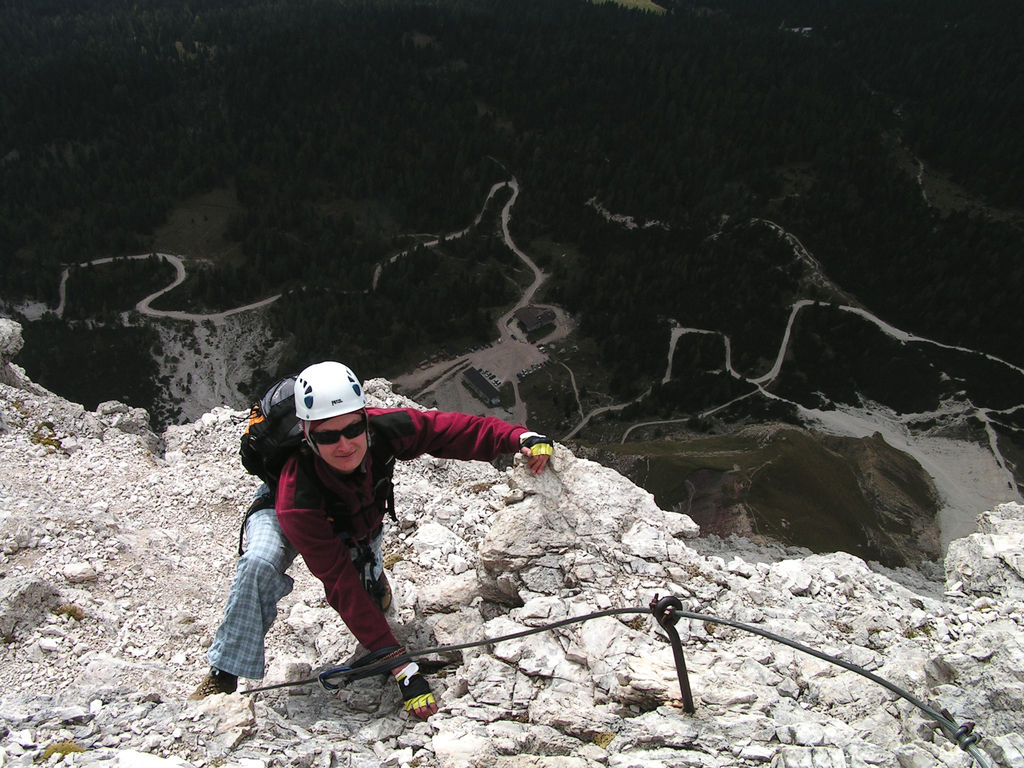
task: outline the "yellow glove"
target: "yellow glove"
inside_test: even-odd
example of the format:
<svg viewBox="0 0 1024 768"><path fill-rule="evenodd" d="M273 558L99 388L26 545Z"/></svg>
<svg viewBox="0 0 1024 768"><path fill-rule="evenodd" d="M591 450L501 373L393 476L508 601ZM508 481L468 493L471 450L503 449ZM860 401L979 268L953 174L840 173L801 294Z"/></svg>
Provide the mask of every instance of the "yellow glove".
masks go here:
<svg viewBox="0 0 1024 768"><path fill-rule="evenodd" d="M525 432L520 437L520 443L521 447L529 449L531 456L549 455L553 455L553 446L549 438L534 432Z"/></svg>

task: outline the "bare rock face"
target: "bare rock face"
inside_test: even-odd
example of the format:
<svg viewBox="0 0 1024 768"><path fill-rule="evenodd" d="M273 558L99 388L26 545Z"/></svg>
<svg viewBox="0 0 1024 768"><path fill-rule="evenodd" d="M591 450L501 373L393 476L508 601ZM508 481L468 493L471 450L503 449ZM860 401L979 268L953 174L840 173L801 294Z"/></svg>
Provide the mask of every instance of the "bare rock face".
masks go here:
<svg viewBox="0 0 1024 768"><path fill-rule="evenodd" d="M0 318L0 365L6 366L14 356L18 354L23 346L22 330L20 324L12 320L4 318Z"/></svg>
<svg viewBox="0 0 1024 768"><path fill-rule="evenodd" d="M823 440L824 445L847 459L851 464L862 496L873 514L863 525L869 547L879 552L881 561L888 565L915 565L927 560L938 560L941 556L940 534L936 516L940 505L938 494L931 479L915 459L888 444L880 434L860 439L831 437Z"/></svg>
<svg viewBox="0 0 1024 768"><path fill-rule="evenodd" d="M23 369L11 362L23 347L22 326L15 321L5 318L0 318L0 383L19 388L33 388L40 390L27 377Z"/></svg>
<svg viewBox="0 0 1024 768"><path fill-rule="evenodd" d="M668 563L682 546L677 539L697 537L700 529L686 516L662 511L647 492L633 485L613 470L576 457L560 446L554 460L559 470L525 482L525 501L507 507L495 516L479 548L479 570L482 587L489 596L517 604L531 594L548 594L596 580L595 564L613 558L639 557ZM609 584L623 575L609 568L601 580Z"/></svg>
<svg viewBox="0 0 1024 768"><path fill-rule="evenodd" d="M0 636L12 639L16 630L20 632L45 622L45 618L56 605L59 595L58 591L48 579L32 576L19 576L5 579L0 586Z"/></svg>
<svg viewBox="0 0 1024 768"><path fill-rule="evenodd" d="M689 516L660 509L652 495L611 470L556 445L551 471L535 477L521 464L508 468L423 457L396 467L398 522L386 530L384 556L396 602L390 622L409 650L472 644L421 658L442 710L425 724L408 718L392 681L368 678L330 691L300 682L347 661L358 648L301 561L288 572L296 581L267 637L267 685L288 683L274 690L220 695L198 702L186 699L207 669L205 658L233 576L240 518L259 482L240 468L236 451L247 413L220 407L153 440L127 408L112 403L91 413L38 387L0 385L0 529L0 766L62 764L81 767L236 768L371 766L636 768L768 766L966 766L968 758L928 717L887 687L777 639L781 637L867 670L961 721L974 720L989 761L1003 768L1020 765L1024 747L1024 607L1020 584L1024 507L1003 504L983 517L978 533L950 547L945 584L913 571L885 569L848 553L782 550L737 537L701 537ZM684 713L674 650L648 609L655 597L670 595L682 606L676 625L697 710ZM372 405L416 407L379 379L364 383Z"/></svg>
<svg viewBox="0 0 1024 768"><path fill-rule="evenodd" d="M979 516L977 532L950 544L945 561L947 581L958 585L964 592L995 599L1024 600L1024 552L1019 545L1024 533L1024 506L1007 502Z"/></svg>

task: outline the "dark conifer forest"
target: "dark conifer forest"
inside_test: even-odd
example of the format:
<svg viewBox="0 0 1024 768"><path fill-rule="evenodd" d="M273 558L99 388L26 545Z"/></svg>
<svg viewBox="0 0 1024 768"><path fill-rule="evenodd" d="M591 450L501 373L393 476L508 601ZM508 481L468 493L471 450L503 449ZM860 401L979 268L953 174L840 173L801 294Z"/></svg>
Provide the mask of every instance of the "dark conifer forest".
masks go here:
<svg viewBox="0 0 1024 768"><path fill-rule="evenodd" d="M421 350L449 339L486 339L493 316L515 296L514 261L494 238L480 237L438 254L421 249L386 272L378 289L371 290L375 265L416 242L408 234L460 231L479 213L490 186L515 176L522 189L512 221L513 235L552 276L545 298L573 312L609 370L611 395L632 396L664 372L667 319L730 334L736 368L753 370L775 350L793 300L838 298L813 282L766 220L797 236L834 284L891 323L914 333L1022 363L1024 144L1020 140L1024 107L1024 6L1014 0L714 0L698 4L673 0L660 15L578 0L297 0L285 3L262 0L6 0L0 14L0 299L57 303L58 276L66 264L160 249L157 233L183 202L214 190L231 190L237 206L224 228L226 254L185 253L204 262L168 305L218 309L285 293L274 314L278 334L294 336L292 362L305 360L310 337L330 327L339 357L376 371L398 370ZM148 279L126 270L96 291L144 296ZM65 322L111 320L122 307L94 298ZM600 208L653 225L628 230L601 215ZM808 336L805 359L827 360L832 352ZM669 387L652 400L689 399L698 395ZM920 175L942 180L944 193L929 192ZM32 332L60 335L52 319Z"/></svg>

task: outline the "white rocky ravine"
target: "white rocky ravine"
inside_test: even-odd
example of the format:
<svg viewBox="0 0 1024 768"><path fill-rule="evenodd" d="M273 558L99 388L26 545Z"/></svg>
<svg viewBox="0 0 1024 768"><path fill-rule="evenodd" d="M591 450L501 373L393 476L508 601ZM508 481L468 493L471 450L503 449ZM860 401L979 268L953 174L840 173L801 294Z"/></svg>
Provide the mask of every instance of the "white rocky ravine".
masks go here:
<svg viewBox="0 0 1024 768"><path fill-rule="evenodd" d="M234 565L239 518L257 482L240 468L236 451L245 413L221 407L159 437L148 431L145 412L110 402L91 413L33 384L10 359L22 345L17 323L0 321L0 766L33 766L62 744L86 749L68 753L62 764L84 766L501 766L599 766L641 768L660 766L967 766L973 758L948 741L915 707L863 677L759 636L697 621L679 621L697 712L682 711L671 647L649 616L607 617L447 656L448 666L430 676L442 711L425 724L402 712L393 682L362 680L331 694L312 684L189 702L186 697L206 671L204 655L219 619ZM607 608L645 607L656 593L678 595L685 609L758 626L863 666L958 719L976 721L983 751L999 766L1024 766L1024 507L1006 503L981 516L978 532L949 546L944 584L913 572L873 568L849 554L758 548L746 541L697 538L692 520L657 509L650 495L619 475L557 446L552 471L535 478L519 466L510 469L426 458L398 466L399 520L386 536L400 637L412 648L462 643ZM268 637L268 683L296 680L349 659L355 643L300 560L291 569L296 583ZM408 404L384 380L366 384L374 404Z"/></svg>

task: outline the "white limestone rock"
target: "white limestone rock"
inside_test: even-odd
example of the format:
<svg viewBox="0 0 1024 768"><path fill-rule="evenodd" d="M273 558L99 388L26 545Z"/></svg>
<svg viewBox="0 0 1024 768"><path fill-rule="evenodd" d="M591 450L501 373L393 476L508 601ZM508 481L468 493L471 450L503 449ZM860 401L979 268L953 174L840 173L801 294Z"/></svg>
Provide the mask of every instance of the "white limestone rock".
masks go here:
<svg viewBox="0 0 1024 768"><path fill-rule="evenodd" d="M945 560L947 584L959 583L963 590L975 595L994 596L1017 601L1024 600L1024 554L1019 543L1024 536L1024 505L1007 502L979 516L977 532L950 543Z"/></svg>
<svg viewBox="0 0 1024 768"><path fill-rule="evenodd" d="M317 686L293 686L248 696L217 696L200 706L185 699L206 671L206 655L234 572L240 515L258 484L237 462L238 437L247 414L224 407L163 433L166 454L139 429L141 415L116 402L90 413L27 382L0 385L0 559L0 748L6 765L37 765L47 744L71 740L88 750L64 759L67 765L211 765L252 768L347 766L784 766L966 765L967 758L910 705L870 680L784 645L696 617L677 622L698 711L683 713L671 646L646 610L655 595L676 595L687 612L751 624L869 669L961 720L972 719L995 766L1021 766L1024 725L1024 604L1016 593L1022 542L1018 505L999 506L982 519L978 534L952 546L945 586L922 574L897 574L842 553L822 555L698 537L690 518L658 509L651 496L614 472L555 446L554 471L534 477L521 466L500 470L487 463L421 459L396 467L399 521L384 534L396 604L391 626L409 649L462 644L611 608L641 611L568 624L530 636L432 656L431 682L442 711L427 723L414 722L402 711L397 686L385 679L367 679L330 693ZM348 660L359 649L300 560L289 571L295 583L267 637L267 682L300 680ZM381 379L365 383L373 405L411 405ZM32 441L43 422L51 423L57 447Z"/></svg>
<svg viewBox="0 0 1024 768"><path fill-rule="evenodd" d="M75 584L79 584L94 581L98 578L98 573L92 564L88 562L72 562L63 567L63 575L68 582Z"/></svg>
<svg viewBox="0 0 1024 768"><path fill-rule="evenodd" d="M0 583L0 635L11 640L15 640L22 636L31 628L39 625L57 604L59 593L52 583L43 578L27 575L20 575L3 579Z"/></svg>

